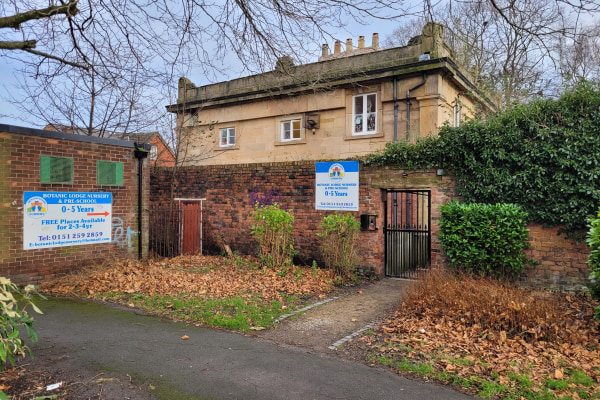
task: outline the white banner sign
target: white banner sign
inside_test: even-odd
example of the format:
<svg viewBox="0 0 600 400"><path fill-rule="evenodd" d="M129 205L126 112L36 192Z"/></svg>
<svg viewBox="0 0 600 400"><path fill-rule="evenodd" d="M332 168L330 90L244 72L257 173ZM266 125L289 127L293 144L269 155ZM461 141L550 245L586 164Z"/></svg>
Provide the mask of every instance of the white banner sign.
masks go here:
<svg viewBox="0 0 600 400"><path fill-rule="evenodd" d="M66 246L104 243L111 242L112 193L58 192L24 192L24 204L23 245L25 250Z"/></svg>
<svg viewBox="0 0 600 400"><path fill-rule="evenodd" d="M339 162L316 162L315 207L318 210L359 211L359 161L341 161Z"/></svg>

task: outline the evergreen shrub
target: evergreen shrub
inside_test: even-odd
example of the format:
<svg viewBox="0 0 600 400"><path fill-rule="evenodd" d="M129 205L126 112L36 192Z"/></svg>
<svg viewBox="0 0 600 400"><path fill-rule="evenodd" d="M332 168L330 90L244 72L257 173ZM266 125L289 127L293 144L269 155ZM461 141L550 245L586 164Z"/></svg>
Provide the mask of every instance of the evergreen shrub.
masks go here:
<svg viewBox="0 0 600 400"><path fill-rule="evenodd" d="M504 279L514 279L518 277L530 262L522 251L529 247L529 230L525 228L529 217L520 206L512 204L497 204L493 205L452 201L441 206L440 235L440 242L450 262L451 267L463 272Z"/></svg>
<svg viewBox="0 0 600 400"><path fill-rule="evenodd" d="M342 214L334 213L324 217L320 227L323 231L317 234L320 238L320 247L325 266L331 270L344 281L350 278L355 271L359 260L357 249L357 245L360 229L360 224L351 213Z"/></svg>

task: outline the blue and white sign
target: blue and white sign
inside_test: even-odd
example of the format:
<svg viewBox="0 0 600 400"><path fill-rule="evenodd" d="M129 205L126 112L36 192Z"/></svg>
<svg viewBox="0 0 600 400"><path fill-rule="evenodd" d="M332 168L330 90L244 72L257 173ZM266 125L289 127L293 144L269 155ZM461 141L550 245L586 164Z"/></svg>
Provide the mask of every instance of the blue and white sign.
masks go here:
<svg viewBox="0 0 600 400"><path fill-rule="evenodd" d="M316 162L315 209L320 210L359 211L359 161L341 161L339 162Z"/></svg>
<svg viewBox="0 0 600 400"><path fill-rule="evenodd" d="M111 242L112 193L60 192L24 192L23 246L25 250L66 246L102 243Z"/></svg>

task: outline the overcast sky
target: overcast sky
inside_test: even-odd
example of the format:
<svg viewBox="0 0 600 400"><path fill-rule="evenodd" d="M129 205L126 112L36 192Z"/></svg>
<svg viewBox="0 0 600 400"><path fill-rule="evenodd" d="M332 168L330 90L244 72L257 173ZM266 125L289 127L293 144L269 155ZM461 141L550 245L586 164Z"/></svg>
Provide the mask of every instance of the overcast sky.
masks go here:
<svg viewBox="0 0 600 400"><path fill-rule="evenodd" d="M22 112L8 101L10 91L19 90L16 86L16 76L19 65L18 63L5 57L0 57L0 124L4 124L29 127L34 128L43 128L43 126L32 126L29 122L24 122L20 116ZM378 20L369 25L363 25L356 23L349 24L346 29L333 32L335 36L344 42L348 38L352 38L355 47L358 42L358 37L362 35L365 36L365 46L371 46L372 33L379 33L380 38L380 42L393 31L397 24L396 22ZM191 71L188 77L195 85L202 85L215 82L208 81L201 71ZM307 55L309 62L317 62L318 58L321 54L321 47L322 43L314 43L314 54ZM239 72L231 69L228 76L217 76L216 82L237 78L244 75ZM328 44L331 52L333 50L334 42ZM275 66L268 66L267 70L271 69ZM173 82L174 87L178 82ZM175 102L176 98L171 101Z"/></svg>

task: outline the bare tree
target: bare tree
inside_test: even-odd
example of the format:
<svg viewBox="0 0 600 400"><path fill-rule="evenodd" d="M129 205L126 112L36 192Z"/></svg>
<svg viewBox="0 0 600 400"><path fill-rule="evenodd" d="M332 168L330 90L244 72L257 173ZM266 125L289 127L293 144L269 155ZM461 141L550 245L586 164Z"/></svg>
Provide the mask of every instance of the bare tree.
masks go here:
<svg viewBox="0 0 600 400"><path fill-rule="evenodd" d="M600 81L600 23L596 22L596 24L579 28L573 37L564 37L557 43L555 51L558 55L561 76L566 85L575 84L583 79Z"/></svg>
<svg viewBox="0 0 600 400"><path fill-rule="evenodd" d="M516 101L526 101L541 94L546 95L556 92L556 83L561 80L556 65L580 65L581 60L573 62L573 58L565 59L567 52L574 51L576 45L580 45L579 53L583 51L582 46L592 46L592 41L584 45L583 38L589 38L594 30L586 30L587 36L579 35L578 17L583 13L599 11L593 2L585 1L567 6L564 2L556 0L526 0L517 2L500 0L472 0L474 1L448 2L445 8L437 8L430 17L444 24L447 41L454 49L454 58L471 73L475 81L498 105L505 107ZM556 50L562 42L562 56ZM589 61L588 66L595 64Z"/></svg>

